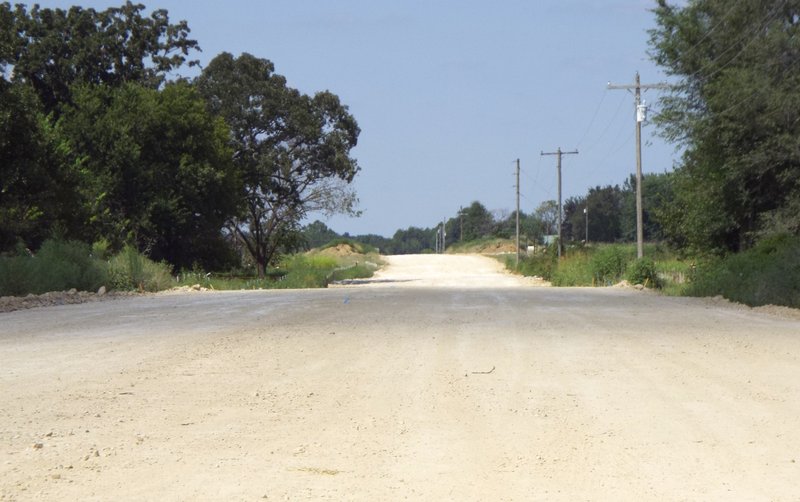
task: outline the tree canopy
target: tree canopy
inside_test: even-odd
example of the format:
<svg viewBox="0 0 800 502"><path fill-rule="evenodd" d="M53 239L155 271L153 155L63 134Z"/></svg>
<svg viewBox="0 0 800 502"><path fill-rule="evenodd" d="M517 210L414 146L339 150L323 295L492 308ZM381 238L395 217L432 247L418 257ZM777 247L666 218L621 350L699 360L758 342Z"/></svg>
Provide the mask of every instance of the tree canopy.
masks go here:
<svg viewBox="0 0 800 502"><path fill-rule="evenodd" d="M85 210L83 232L85 241L104 239L117 249L126 243L134 244L155 259L166 260L179 267L191 267L194 262L212 266L220 254L209 249L221 243L220 229L237 207L237 180L227 143L228 131L223 121L213 117L206 109L205 102L188 83L169 83L161 92L131 83L114 89L104 86L80 86L73 89L74 105L65 109L59 127L69 146L70 169L79 177L79 190Z"/></svg>
<svg viewBox="0 0 800 502"><path fill-rule="evenodd" d="M675 172L673 208L663 214L664 225L671 240L679 245L702 251L727 252L748 247L761 236L776 232L799 233L800 227L800 98L800 2L764 0L693 0L681 7L659 0L655 12L657 27L650 32L651 56L680 82L662 101L663 110L658 120L666 137L686 147L683 162Z"/></svg>
<svg viewBox="0 0 800 502"><path fill-rule="evenodd" d="M145 13L145 6L128 1L119 7L99 11L75 6L65 10L0 3L0 252L9 251L20 243L35 250L50 235L103 243L115 250L130 244L157 260L165 260L177 268L227 266L243 243L262 273L278 252L301 246L300 222L310 211L355 212L356 198L349 185L360 168L350 153L361 131L353 117L335 94L325 91L309 96L289 87L268 60L245 54L238 58L223 52L193 81L175 76L198 48L185 21L171 24L166 9Z"/></svg>
<svg viewBox="0 0 800 502"><path fill-rule="evenodd" d="M237 58L224 52L212 60L197 80L197 86L208 102L211 111L224 119L230 127L234 163L242 178L241 211L229 221L228 230L243 242L257 263L260 274L271 263L282 242L309 211L352 212L357 201L347 186L359 170L356 160L350 156L350 150L356 146L360 130L355 120L334 94L326 91L309 96L287 86L285 78L275 73L273 63L246 53Z"/></svg>
<svg viewBox="0 0 800 502"><path fill-rule="evenodd" d="M4 68L8 65L13 66L13 79L28 83L37 93L46 113L57 110L60 105L71 103L71 87L77 83L116 86L132 81L155 89L165 82L168 73L186 64L195 65L196 61L186 61L190 51L198 49L197 42L188 38L190 30L185 20L171 25L166 9L155 10L147 17L142 15L145 6L128 1L124 5L100 11L74 6L68 10L43 8L36 4L29 10L21 3L13 7L7 2L0 4L0 25L4 28L0 48L0 65Z"/></svg>

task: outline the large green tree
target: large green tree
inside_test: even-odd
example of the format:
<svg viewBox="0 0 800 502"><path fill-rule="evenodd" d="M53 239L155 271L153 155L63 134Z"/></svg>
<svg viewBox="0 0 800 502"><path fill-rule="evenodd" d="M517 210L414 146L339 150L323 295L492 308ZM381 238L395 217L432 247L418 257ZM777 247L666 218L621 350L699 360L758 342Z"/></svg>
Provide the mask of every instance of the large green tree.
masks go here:
<svg viewBox="0 0 800 502"><path fill-rule="evenodd" d="M683 6L672 5L665 0L659 0L655 12L657 27L651 31L651 53L654 60L679 82L674 91L662 100L662 112L659 120L664 136L685 146L684 162L676 171L674 180L675 200L671 209L663 212L663 223L668 236L675 242L701 251L726 252L748 247L762 235L774 232L800 232L800 96L800 3L796 0L691 0Z"/></svg>
<svg viewBox="0 0 800 502"><path fill-rule="evenodd" d="M566 239L572 239L577 241L584 240L586 231L585 224L586 223L584 209L588 209L589 231L589 240L593 242L615 242L621 239L622 235L621 226L623 196L619 186L608 185L604 187L597 186L589 189L586 197L570 198L564 203L565 216L563 233Z"/></svg>
<svg viewBox="0 0 800 502"><path fill-rule="evenodd" d="M109 236L97 234L98 228L110 229L112 217L104 211L114 208L127 208L121 219L130 218L131 200L111 200L123 192L104 184L112 178L130 177L130 173L106 173L122 163L122 150L126 148L134 155L160 147L170 148L182 141L190 143L195 132L186 127L182 129L183 139L164 135L154 144L132 144L143 139L141 123L152 119L156 111L147 107L139 117L133 106L141 93L136 95L128 108L120 104L121 95L137 86L151 91L149 100L165 106L164 129L176 133L181 116L168 114L186 112L183 108L170 108L172 90L156 99L156 89L163 89L168 74L187 62L187 56L198 44L188 38L189 30L185 22L170 24L166 10L159 10L145 16L143 5L127 2L120 7L99 11L75 7L65 10L1 2L0 7L0 205L0 250L6 250L18 240L33 248L54 231L68 237L94 238L107 237L113 241L130 231L140 236L147 234L125 225L114 228ZM153 192L140 192L137 204L153 204L145 199ZM188 147L186 158L196 156L199 146ZM114 134L125 136L126 140L112 147ZM117 151L115 159L104 166L112 149ZM148 238L148 246L155 251L162 249ZM203 213L209 201L198 201ZM83 123L86 129L79 131L74 123ZM189 122L196 117L191 114L182 118ZM198 140L202 142L205 132L198 131ZM164 172L175 172L177 164ZM133 180L130 185L135 188L140 181Z"/></svg>
<svg viewBox="0 0 800 502"><path fill-rule="evenodd" d="M435 248L437 228L428 228L410 227L406 229L397 230L393 236L388 251L389 254L416 254L433 252Z"/></svg>
<svg viewBox="0 0 800 502"><path fill-rule="evenodd" d="M65 230L75 225L75 215L74 182L63 169L63 157L58 146L59 142L51 124L41 110L35 95L27 86L0 79L0 251L11 249L19 240L34 249L49 235L53 226L58 225Z"/></svg>
<svg viewBox="0 0 800 502"><path fill-rule="evenodd" d="M464 230L462 236L464 241L470 241L486 237L491 235L494 225L494 219L492 215L484 205L477 201L473 201L469 206L460 211L460 217L463 219L459 226Z"/></svg>
<svg viewBox="0 0 800 502"><path fill-rule="evenodd" d="M664 216L672 210L672 206L675 199L673 173L646 173L642 179L643 215L643 223L644 237L646 241L663 241L666 237L662 222ZM635 176L631 175L623 184L621 194L622 198L620 220L622 240L631 242L636 240L636 213L635 190Z"/></svg>
<svg viewBox="0 0 800 502"><path fill-rule="evenodd" d="M186 60L191 51L198 48L197 43L188 37L190 31L185 21L171 24L166 10L155 10L149 16L143 15L144 5L128 2L121 6L99 11L75 6L68 10L43 8L36 4L29 10L23 3L12 7L9 2L0 3L0 27L4 28L0 40L0 66L13 65L14 79L25 82L35 90L46 113L57 112L60 106L72 102L72 85L77 84L119 86L127 82L135 82L155 89L164 83L168 73L187 63L193 66L196 62Z"/></svg>
<svg viewBox="0 0 800 502"><path fill-rule="evenodd" d="M228 228L246 247L256 263L260 274L276 257L282 243L297 230L298 222L311 211L338 212L352 212L357 201L349 185L360 168L349 152L356 144L360 131L355 120L335 94L326 91L309 96L287 86L285 78L275 73L273 64L267 60L244 54L237 58L227 52L214 57L196 82L213 113L224 118L230 128L234 164L243 184L240 194L241 210L236 218L230 219Z"/></svg>
<svg viewBox="0 0 800 502"><path fill-rule="evenodd" d="M210 115L202 98L187 82L170 83L161 91L129 83L118 88L90 85L73 87L74 105L64 109L59 128L69 147L70 169L78 176L82 207L76 207L87 223L82 237L87 240L107 239L115 248L127 243L134 244L155 259L164 259L179 267L191 267L195 262L212 268L222 260L221 231L225 222L236 210L237 183L228 146L228 130L223 121Z"/></svg>
<svg viewBox="0 0 800 502"><path fill-rule="evenodd" d="M537 219L542 222L542 229L545 235L554 235L558 233L558 203L554 200L548 200L541 202L534 213Z"/></svg>

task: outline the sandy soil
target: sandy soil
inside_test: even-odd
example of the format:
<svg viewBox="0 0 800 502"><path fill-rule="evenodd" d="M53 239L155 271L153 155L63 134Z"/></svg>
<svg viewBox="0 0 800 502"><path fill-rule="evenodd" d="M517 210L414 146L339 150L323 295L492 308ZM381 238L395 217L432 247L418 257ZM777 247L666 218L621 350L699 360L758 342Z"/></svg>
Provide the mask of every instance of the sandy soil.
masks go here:
<svg viewBox="0 0 800 502"><path fill-rule="evenodd" d="M185 293L0 313L0 500L575 500L797 500L800 496L800 322L720 302L671 298L625 289L567 289L538 287L498 272L493 262L479 257L395 257L376 283L319 291Z"/></svg>

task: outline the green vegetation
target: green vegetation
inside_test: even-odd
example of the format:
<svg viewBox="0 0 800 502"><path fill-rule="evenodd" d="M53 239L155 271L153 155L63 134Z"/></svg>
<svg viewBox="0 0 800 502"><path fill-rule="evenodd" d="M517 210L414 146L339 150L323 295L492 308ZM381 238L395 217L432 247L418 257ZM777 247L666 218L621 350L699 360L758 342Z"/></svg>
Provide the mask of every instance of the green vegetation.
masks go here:
<svg viewBox="0 0 800 502"><path fill-rule="evenodd" d="M693 296L710 296L721 295L730 300L754 306L773 304L800 308L800 237L787 235L779 235L759 242L756 246L749 250L720 259L713 259L698 267L696 275L687 288L686 293Z"/></svg>
<svg viewBox="0 0 800 502"><path fill-rule="evenodd" d="M636 259L635 245L605 245L569 248L560 262L551 250L521 260L517 273L528 276L539 276L557 286L609 286L625 280L632 284L641 284L649 288L657 288L667 295L706 296L722 296L730 300L753 306L772 304L800 308L800 237L785 234L762 240L750 250L720 258L711 256L697 263L684 259L664 246L648 245L644 253L651 258ZM507 254L504 259L509 270L515 270L515 257Z"/></svg>
<svg viewBox="0 0 800 502"><path fill-rule="evenodd" d="M155 292L178 286L199 286L218 290L323 288L335 281L372 277L381 262L380 257L367 246L341 239L320 250L284 257L277 267L268 270L264 277L207 273L199 270L172 275L169 265L163 262L154 262L129 245L113 256L107 256L107 244L101 242L92 247L80 242L50 239L46 241L36 255L31 255L22 247L14 255L0 256L0 296L16 296L74 289L81 291L96 291L102 286L119 291ZM342 254L325 254L335 249Z"/></svg>
<svg viewBox="0 0 800 502"><path fill-rule="evenodd" d="M338 239L323 248L308 253L286 256L277 267L267 270L264 277L234 277L224 274L208 274L201 272L191 272L180 274L178 285L185 286L197 285L216 290L265 289L285 289L324 288L336 281L371 277L380 265L380 257L366 247L345 239ZM344 246L350 251L341 256L326 254L326 251Z"/></svg>
<svg viewBox="0 0 800 502"><path fill-rule="evenodd" d="M133 247L126 247L123 251L106 261L102 255L97 254L87 245L80 242L52 239L45 241L36 255L31 255L22 247L15 255L0 257L0 296L16 296L74 289L82 291L95 291L104 285L118 290L156 291L170 287L173 285L168 266L162 263L156 263L139 253Z"/></svg>
<svg viewBox="0 0 800 502"><path fill-rule="evenodd" d="M640 284L649 288L658 288L673 294L682 293L691 266L677 258L675 254L661 246L653 245L646 246L646 254L655 258L644 258L639 261L636 257L636 248L634 244L612 244L608 245L577 246L569 247L560 261L557 257L555 246L547 247L544 253L523 257L516 272L528 276L537 276L549 281L555 286L610 286L625 280L632 284ZM509 270L515 270L515 258L507 254L505 261Z"/></svg>
<svg viewBox="0 0 800 502"><path fill-rule="evenodd" d="M120 7L101 10L79 7L56 9L0 1L0 254L13 254L18 243L40 255L44 241L56 234L70 241L105 242L109 251L131 257L139 253L174 270L193 268L224 270L251 265L262 276L284 256L302 248L298 227L309 211L355 213L356 196L348 186L360 168L350 153L361 133L355 120L336 95L326 91L308 95L290 87L271 62L245 53L236 58L226 52L214 57L195 80L176 77L185 67L198 64L190 58L199 47L185 22L171 23L165 9L146 14L143 5L127 2ZM136 260L118 258L111 281L121 287L158 288L143 281Z"/></svg>
<svg viewBox="0 0 800 502"><path fill-rule="evenodd" d="M660 101L661 112L656 119L665 138L686 147L682 163L674 172L672 199L659 216L668 239L681 249L694 254L712 253L718 256L751 249L760 239L779 233L800 234L800 155L797 147L800 136L800 67L796 63L800 54L798 15L800 11L796 2L778 2L762 0L694 0L681 7L660 0L654 10L656 26L650 33L651 57L678 83Z"/></svg>
<svg viewBox="0 0 800 502"><path fill-rule="evenodd" d="M134 290L152 292L160 291L172 287L174 283L170 273L170 267L164 263L156 263L142 255L134 247L126 246L120 253L110 259L108 263L108 282L112 289L124 291Z"/></svg>

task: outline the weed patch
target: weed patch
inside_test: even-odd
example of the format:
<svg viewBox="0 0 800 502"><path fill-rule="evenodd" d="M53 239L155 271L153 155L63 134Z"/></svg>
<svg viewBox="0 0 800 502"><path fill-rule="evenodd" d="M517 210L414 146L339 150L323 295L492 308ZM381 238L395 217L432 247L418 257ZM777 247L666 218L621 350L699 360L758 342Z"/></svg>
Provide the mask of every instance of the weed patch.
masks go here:
<svg viewBox="0 0 800 502"><path fill-rule="evenodd" d="M692 296L712 296L721 295L730 300L753 306L758 306L771 304L799 308L800 304L800 237L785 235L778 235L763 240L751 249L725 258L708 261L699 265L694 279L687 288L686 293Z"/></svg>

